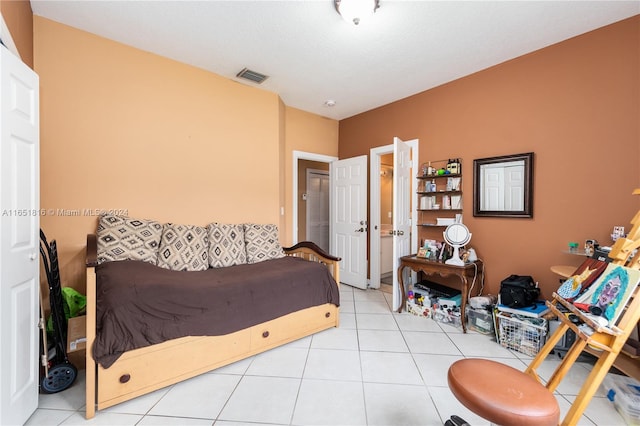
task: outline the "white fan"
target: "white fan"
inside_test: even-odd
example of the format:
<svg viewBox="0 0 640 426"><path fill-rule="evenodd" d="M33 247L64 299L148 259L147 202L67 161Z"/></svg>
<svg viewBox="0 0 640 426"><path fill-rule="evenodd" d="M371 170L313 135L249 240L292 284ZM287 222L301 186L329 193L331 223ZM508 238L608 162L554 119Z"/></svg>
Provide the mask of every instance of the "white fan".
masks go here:
<svg viewBox="0 0 640 426"><path fill-rule="evenodd" d="M448 244L454 248L453 257L445 261L446 264L461 266L465 266L464 262L460 257L459 248L469 243L472 235L464 224L460 223L453 223L447 227L443 233L443 237Z"/></svg>

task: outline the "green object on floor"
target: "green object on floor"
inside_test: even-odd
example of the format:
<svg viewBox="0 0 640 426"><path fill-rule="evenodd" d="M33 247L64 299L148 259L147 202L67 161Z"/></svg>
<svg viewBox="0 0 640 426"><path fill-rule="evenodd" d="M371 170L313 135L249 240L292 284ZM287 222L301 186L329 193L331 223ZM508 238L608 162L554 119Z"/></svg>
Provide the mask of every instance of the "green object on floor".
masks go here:
<svg viewBox="0 0 640 426"><path fill-rule="evenodd" d="M86 307L86 297L74 289L69 287L62 287L63 307L66 321L70 318L76 317L83 313ZM50 315L47 324L47 332L52 333L53 331L53 322Z"/></svg>

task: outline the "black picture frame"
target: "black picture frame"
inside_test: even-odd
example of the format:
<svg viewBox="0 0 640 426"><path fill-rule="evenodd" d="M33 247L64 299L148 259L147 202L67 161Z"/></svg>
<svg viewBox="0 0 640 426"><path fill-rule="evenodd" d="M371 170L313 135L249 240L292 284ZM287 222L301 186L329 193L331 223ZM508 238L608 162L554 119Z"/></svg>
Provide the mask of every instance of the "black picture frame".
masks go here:
<svg viewBox="0 0 640 426"><path fill-rule="evenodd" d="M533 190L534 152L501 156L478 159L474 159L473 186L473 217L479 217L529 218L533 218ZM515 165L524 164L522 179L523 184L521 204L523 208L515 209L486 209L480 197L487 194L487 188L483 187L484 178L487 168L498 167L504 163L506 167L511 164Z"/></svg>

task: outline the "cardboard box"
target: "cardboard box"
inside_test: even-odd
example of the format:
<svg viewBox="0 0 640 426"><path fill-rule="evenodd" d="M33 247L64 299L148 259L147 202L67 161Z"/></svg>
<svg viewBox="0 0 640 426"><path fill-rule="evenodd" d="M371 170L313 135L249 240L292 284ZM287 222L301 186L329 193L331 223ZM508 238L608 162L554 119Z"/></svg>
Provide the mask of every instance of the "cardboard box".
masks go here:
<svg viewBox="0 0 640 426"><path fill-rule="evenodd" d="M84 369L86 362L85 356L86 352L86 316L77 316L69 319L68 323L67 340L67 356L70 362L78 369Z"/></svg>

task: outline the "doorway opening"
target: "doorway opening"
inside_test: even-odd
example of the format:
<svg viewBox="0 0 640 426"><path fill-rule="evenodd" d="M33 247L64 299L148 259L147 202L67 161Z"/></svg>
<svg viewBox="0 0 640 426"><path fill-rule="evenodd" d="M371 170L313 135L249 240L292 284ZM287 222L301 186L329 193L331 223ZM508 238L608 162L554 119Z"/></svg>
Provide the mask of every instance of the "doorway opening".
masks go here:
<svg viewBox="0 0 640 426"><path fill-rule="evenodd" d="M326 224L326 232L321 225L322 221L322 216L318 217L313 217L312 221L317 221L319 226L313 226L310 233L307 226L309 213L308 205L310 196L325 197L321 194L326 190L326 196L329 196L330 163L337 160L337 157L299 151L293 151L293 192L292 196L293 204L293 245L301 241L310 240L317 244L328 252L329 246L329 221L328 216L329 202L327 198L326 203L326 209L327 213ZM314 170L318 173L326 174L326 188L322 188L322 180L325 178L318 176L318 182L313 183L318 185L318 191L309 191L307 183L307 173ZM316 200L315 198L311 203L317 202L322 203L322 199ZM326 233L326 247L322 246L325 236Z"/></svg>
<svg viewBox="0 0 640 426"><path fill-rule="evenodd" d="M393 191L393 180L394 148L393 144L370 149L370 208L369 215L370 219L369 262L370 267L369 274L369 287L386 291L390 289L385 285L397 279L393 264L393 239L393 200L395 195ZM411 148L411 155L413 167L409 199L411 206L415 206L417 202L417 195L414 189L417 184L416 175L419 141L416 139L404 142ZM411 240L410 244L412 252L417 251L417 214L414 208L410 208L411 214ZM390 189L385 188L388 180ZM390 267L387 262L392 262Z"/></svg>
<svg viewBox="0 0 640 426"><path fill-rule="evenodd" d="M393 227L393 170L394 155L391 153L379 156L380 160L380 210L380 260L379 265L381 290L390 293L392 292L391 288L393 284L393 237L392 233Z"/></svg>
<svg viewBox="0 0 640 426"><path fill-rule="evenodd" d="M311 162L307 160L301 160L300 165L306 167L306 174L305 191L302 195L302 200L307 202L300 204L300 220L304 215L305 223L305 227L299 221L299 233L304 227L305 231L305 235L299 235L299 240L305 240L312 241L326 252L329 252L329 216L330 184L329 171L321 169L309 168L313 165L322 165L328 167L328 163L323 163ZM307 163L314 163L309 165L307 168ZM302 210L307 212L303 215Z"/></svg>

